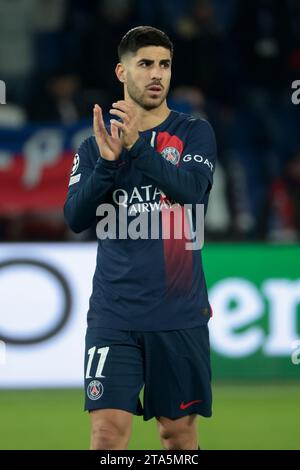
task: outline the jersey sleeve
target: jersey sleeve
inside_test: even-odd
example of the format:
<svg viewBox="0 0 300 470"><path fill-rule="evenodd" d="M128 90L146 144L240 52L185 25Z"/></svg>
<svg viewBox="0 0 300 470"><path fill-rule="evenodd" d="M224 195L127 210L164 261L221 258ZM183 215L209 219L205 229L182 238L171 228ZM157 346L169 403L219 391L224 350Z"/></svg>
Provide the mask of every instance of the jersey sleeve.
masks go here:
<svg viewBox="0 0 300 470"><path fill-rule="evenodd" d="M97 208L101 203L105 202L107 194L113 184L115 173L118 167L118 161L107 161L100 156L94 137L91 137L83 142L74 158L73 165L71 172L68 191L64 207L64 216L69 226L74 232L78 233L90 227L95 221Z"/></svg>
<svg viewBox="0 0 300 470"><path fill-rule="evenodd" d="M130 151L131 156L135 160L136 166L140 171L155 181L163 192L180 204L188 204L201 203L205 193L210 190L213 183L213 176L216 160L216 142L214 132L211 126L207 121L196 119L187 135L179 166L175 166L170 162L164 159L162 155L150 146L143 138L139 138Z"/></svg>

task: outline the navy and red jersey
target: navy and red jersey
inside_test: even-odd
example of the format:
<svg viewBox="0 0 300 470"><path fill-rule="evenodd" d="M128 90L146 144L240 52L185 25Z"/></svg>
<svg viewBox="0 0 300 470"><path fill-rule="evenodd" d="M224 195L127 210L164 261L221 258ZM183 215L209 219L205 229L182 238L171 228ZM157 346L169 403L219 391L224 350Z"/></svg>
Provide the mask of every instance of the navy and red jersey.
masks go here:
<svg viewBox="0 0 300 470"><path fill-rule="evenodd" d="M185 221L191 236L196 219L196 206L201 205L206 211L216 160L216 144L213 129L207 121L185 114L172 111L160 125L140 133L140 137L129 151L123 150L117 161L108 161L101 157L94 135L84 141L74 159L67 197L64 208L65 217L72 230L79 233L98 221L97 228L105 228L109 208L113 209L110 220L116 215L115 232L116 236L98 237L97 261L89 307L88 318L88 327L101 327L137 331L170 330L192 328L208 323L211 313L201 258L201 249L186 250L187 237L175 235L175 213L182 212L181 224ZM140 236L133 236L128 227L132 224L138 233L138 220L142 215L148 219L147 234L141 230ZM158 212L159 226L155 236L150 237L153 211ZM126 215L128 232L121 235L121 211L123 222Z"/></svg>

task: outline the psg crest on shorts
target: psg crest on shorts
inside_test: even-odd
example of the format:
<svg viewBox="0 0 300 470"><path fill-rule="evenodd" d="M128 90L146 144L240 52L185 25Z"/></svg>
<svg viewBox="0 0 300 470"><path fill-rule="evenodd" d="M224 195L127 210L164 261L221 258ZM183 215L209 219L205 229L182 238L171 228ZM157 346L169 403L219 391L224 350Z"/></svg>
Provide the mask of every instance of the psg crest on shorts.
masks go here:
<svg viewBox="0 0 300 470"><path fill-rule="evenodd" d="M168 161L175 165L179 162L180 158L180 154L178 150L174 147L166 147L166 148L162 150L161 155Z"/></svg>
<svg viewBox="0 0 300 470"><path fill-rule="evenodd" d="M96 400L100 398L102 396L104 389L102 383L97 380L92 380L94 381L90 382L87 388L87 393L88 397L92 400Z"/></svg>

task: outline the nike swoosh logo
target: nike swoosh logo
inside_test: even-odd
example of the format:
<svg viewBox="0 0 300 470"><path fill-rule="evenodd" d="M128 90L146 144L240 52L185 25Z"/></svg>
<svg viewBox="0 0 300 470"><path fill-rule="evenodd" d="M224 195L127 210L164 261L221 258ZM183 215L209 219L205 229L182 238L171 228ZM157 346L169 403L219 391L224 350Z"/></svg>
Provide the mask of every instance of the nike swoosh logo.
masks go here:
<svg viewBox="0 0 300 470"><path fill-rule="evenodd" d="M184 410L190 406L196 403L199 403L203 401L201 400L196 400L192 401L188 403L184 404L184 402L181 403L180 408L182 410Z"/></svg>

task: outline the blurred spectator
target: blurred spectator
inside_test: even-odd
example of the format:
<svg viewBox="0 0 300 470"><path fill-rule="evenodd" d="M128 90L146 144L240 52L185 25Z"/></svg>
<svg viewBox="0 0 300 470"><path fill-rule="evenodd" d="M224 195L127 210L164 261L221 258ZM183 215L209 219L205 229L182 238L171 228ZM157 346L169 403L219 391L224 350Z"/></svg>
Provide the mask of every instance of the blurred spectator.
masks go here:
<svg viewBox="0 0 300 470"><path fill-rule="evenodd" d="M101 91L104 101L100 103L104 109L109 109L112 102L122 95L122 88L114 73L115 67L118 61L117 52L117 47L121 37L126 33L129 28L135 26L134 19L134 4L132 0L104 0L95 2L94 11L89 30L83 35L81 43L81 62L80 66L84 88L93 90L97 89Z"/></svg>
<svg viewBox="0 0 300 470"><path fill-rule="evenodd" d="M60 67L66 58L67 53L66 48L65 27L67 18L68 4L68 0L36 0L36 5L34 13L37 34L36 35L37 69L38 76L43 77L48 73L50 73Z"/></svg>
<svg viewBox="0 0 300 470"><path fill-rule="evenodd" d="M289 20L288 53L287 62L290 82L294 81L295 79L299 79L300 75L300 4L299 0L287 0L287 8L289 16Z"/></svg>
<svg viewBox="0 0 300 470"><path fill-rule="evenodd" d="M34 19L34 13L36 5L36 0L0 0L0 79L5 81L7 88L7 100L9 104L13 102L24 105L29 97L32 85L32 78L35 67L35 49L34 36L36 27Z"/></svg>
<svg viewBox="0 0 300 470"><path fill-rule="evenodd" d="M0 126L3 127L13 128L14 127L19 127L25 124L27 120L27 117L25 112L23 108L17 105L13 104L5 104L7 105L1 107L0 120Z"/></svg>
<svg viewBox="0 0 300 470"><path fill-rule="evenodd" d="M28 108L28 114L31 121L58 121L64 124L71 124L77 122L79 119L89 115L90 110L80 91L80 77L71 71L67 72L55 73L47 79L45 86L37 95L33 97L33 101Z"/></svg>
<svg viewBox="0 0 300 470"><path fill-rule="evenodd" d="M232 222L230 210L228 203L227 192L227 185L226 174L220 164L217 164L214 176L214 184L211 193L206 216L205 223L206 231L210 239L214 239L221 240L225 238L232 238L230 231L232 227Z"/></svg>
<svg viewBox="0 0 300 470"><path fill-rule="evenodd" d="M68 230L65 224L61 211L44 211L42 212L29 212L27 213L8 216L0 216L0 236L3 241L54 241L68 239Z"/></svg>
<svg viewBox="0 0 300 470"><path fill-rule="evenodd" d="M253 0L246 2L239 1L236 17L233 28L233 38L239 49L242 68L242 73L241 77L245 86L256 87L262 87L269 91L276 89L281 89L286 86L287 70L287 64L286 59L288 47L289 30L288 11L286 3L279 0Z"/></svg>
<svg viewBox="0 0 300 470"><path fill-rule="evenodd" d="M219 161L215 176L216 186L213 192L207 218L208 236L214 239L260 239L293 241L300 238L299 211L299 152L294 150L300 146L300 107L291 103L291 82L300 78L300 0L250 0L246 2L241 0L152 0L43 0L0 0L0 79L6 81L8 105L1 106L0 127L22 126L26 121L25 107L30 120L36 123L50 121L71 124L82 118L90 119L93 104L97 102L107 111L112 102L122 96L122 88L113 71L118 60L116 50L120 39L129 28L142 24L151 24L169 33L175 49L169 106L180 111L207 118L216 132ZM2 218L1 237L8 239L68 239L71 234L63 229L62 213L32 214L19 214L18 222L12 218ZM80 235L84 239L94 239L94 230ZM5 149L0 149L0 164L5 161Z"/></svg>
<svg viewBox="0 0 300 470"><path fill-rule="evenodd" d="M175 107L179 111L191 114L198 117L207 117L206 107L207 103L206 102L205 97L201 90L195 87L189 86L179 86L171 91L170 96L169 103L171 107Z"/></svg>
<svg viewBox="0 0 300 470"><path fill-rule="evenodd" d="M184 0L186 1L178 0L153 0L149 1L141 0L136 0L137 19L140 24L151 24L171 35L171 40L173 34L176 30L177 24L181 17L183 17L189 14L194 3L194 0Z"/></svg>
<svg viewBox="0 0 300 470"><path fill-rule="evenodd" d="M239 0L226 0L224 3L224 0L211 0L214 8L216 19L218 23L226 34L231 30L235 16L236 9L238 4Z"/></svg>
<svg viewBox="0 0 300 470"><path fill-rule="evenodd" d="M285 184L290 198L291 204L293 208L293 213L294 231L298 232L298 241L300 237L300 178L300 149L299 147L293 156L292 156L291 160L287 162L285 176Z"/></svg>
<svg viewBox="0 0 300 470"><path fill-rule="evenodd" d="M176 72L173 77L173 83L175 86L182 85L188 85L195 86L201 89L210 100L216 100L220 103L231 103L234 98L235 93L234 74L234 63L232 63L232 57L234 57L234 51L229 49L227 40L219 24L217 23L212 2L209 0L194 0L189 15L179 18L176 27L176 33L174 37L175 48L174 65Z"/></svg>
<svg viewBox="0 0 300 470"><path fill-rule="evenodd" d="M231 38L236 45L238 53L239 79L236 83L238 97L231 121L227 127L227 153L229 165L234 170L230 172L232 195L232 202L237 231L245 237L253 239L268 236L267 221L273 216L269 216L268 211L274 212L273 206L269 202L269 198L276 200L281 188L276 183L282 171L283 164L289 152L299 141L298 114L291 104L288 66L291 32L289 12L286 3L279 0L254 0L250 2L238 2Z"/></svg>
<svg viewBox="0 0 300 470"><path fill-rule="evenodd" d="M282 242L287 241L299 241L300 237L300 148L298 148L286 164L282 176L274 180L271 185L268 203L268 210L266 234L269 240Z"/></svg>

